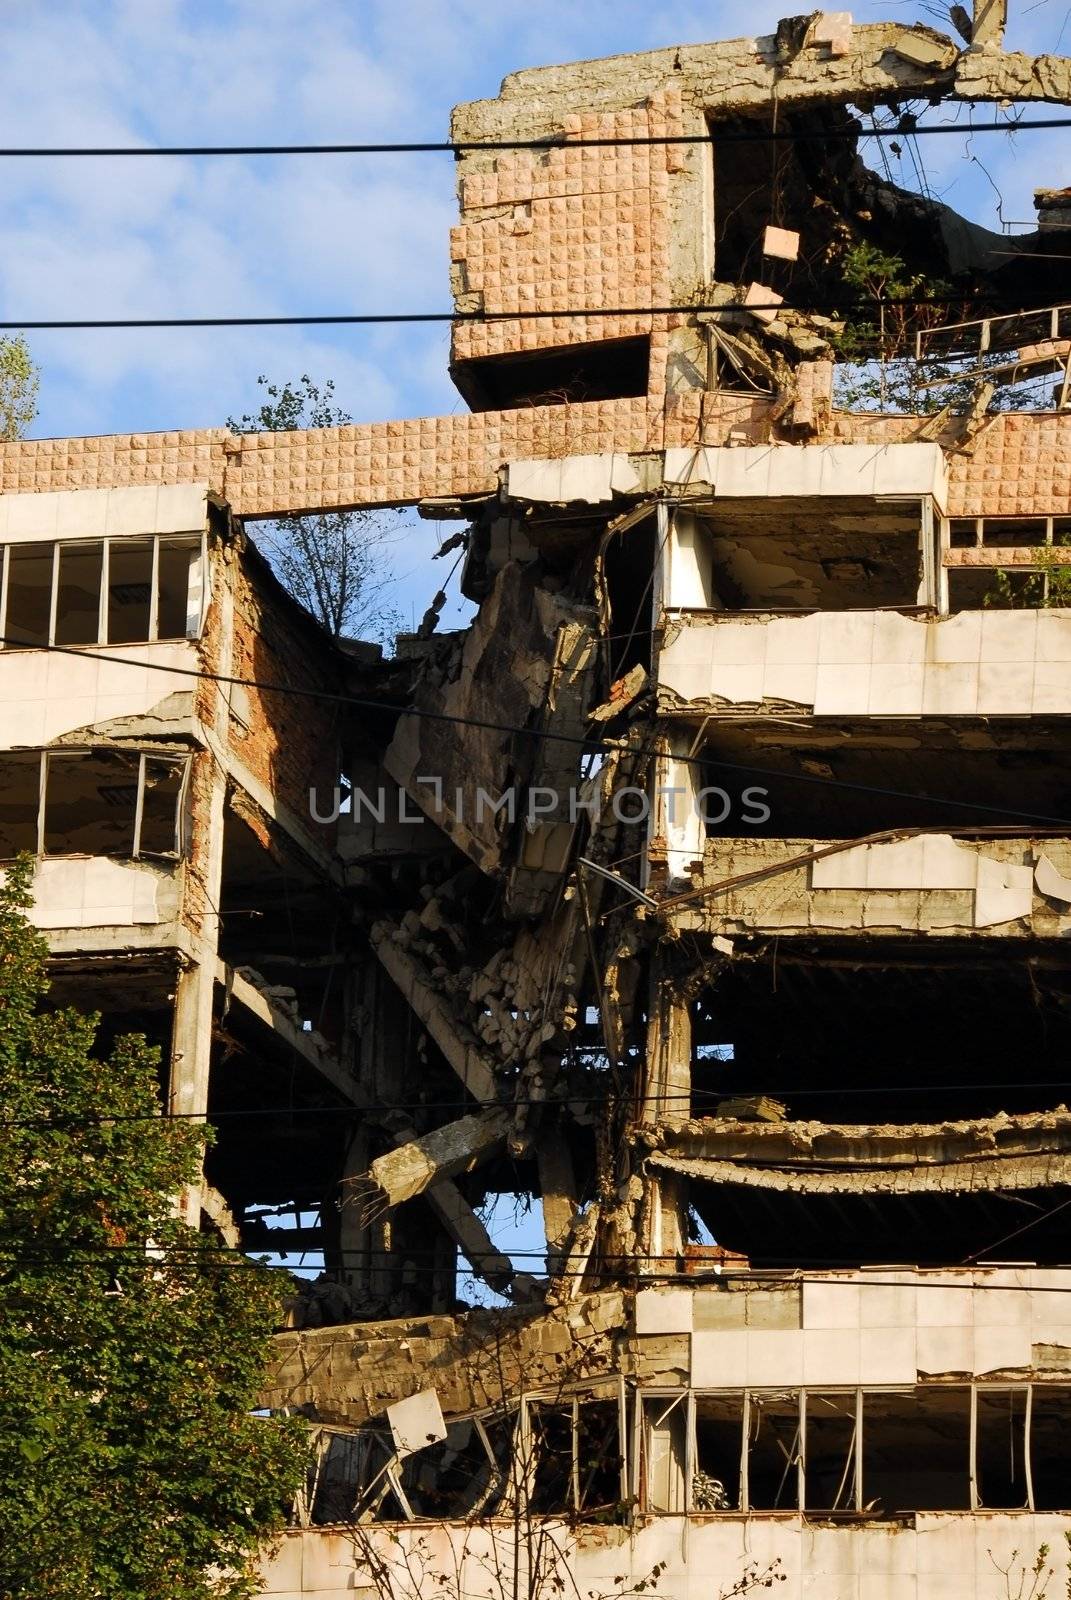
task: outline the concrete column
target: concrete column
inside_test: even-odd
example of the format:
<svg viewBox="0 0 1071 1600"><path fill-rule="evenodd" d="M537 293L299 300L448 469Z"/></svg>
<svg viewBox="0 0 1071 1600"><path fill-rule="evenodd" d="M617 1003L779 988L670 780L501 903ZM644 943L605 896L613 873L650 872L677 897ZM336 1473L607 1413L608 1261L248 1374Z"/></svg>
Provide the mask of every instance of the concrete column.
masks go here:
<svg viewBox="0 0 1071 1600"><path fill-rule="evenodd" d="M666 954L658 948L651 957L645 1072L640 1116L645 1123L658 1127L678 1127L690 1118L692 1036L691 1010L671 975ZM647 1237L640 1242L647 1258L640 1268L653 1274L672 1269L672 1260L682 1251L685 1240L686 1180L665 1174L645 1177L644 1211Z"/></svg>

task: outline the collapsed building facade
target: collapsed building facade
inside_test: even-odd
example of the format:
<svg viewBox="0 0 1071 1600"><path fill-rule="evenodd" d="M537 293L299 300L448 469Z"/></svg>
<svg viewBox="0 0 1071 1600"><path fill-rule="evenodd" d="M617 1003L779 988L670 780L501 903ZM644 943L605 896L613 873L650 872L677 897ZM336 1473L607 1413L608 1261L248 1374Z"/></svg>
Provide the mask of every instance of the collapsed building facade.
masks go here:
<svg viewBox="0 0 1071 1600"><path fill-rule="evenodd" d="M824 12L786 20L772 36L522 72L454 117L462 220L452 236L453 374L469 413L290 434L182 433L0 445L2 586L0 854L36 853L35 914L53 948L53 998L101 1011L103 1039L136 1025L160 1045L166 1105L214 1124L202 1187L183 1198L188 1218L236 1249L322 1250L326 1274L297 1298L264 1404L300 1410L318 1432L317 1467L264 1582L273 1595L581 1592L737 1595L765 1586L835 1597L1009 1595L1038 1558L1063 1578L1071 1496L1063 1439L1071 1412L1071 1123L1064 1066L1071 1034L1070 625L1058 552L1071 536L1071 309L1060 304L1071 225L1066 190L1040 190L1037 232L995 236L865 167L856 145L878 111L910 137L914 105L1071 102L1071 63L1004 52L1001 0L978 0L958 35ZM312 510L403 506L462 525L468 628L405 636L394 656L326 636L278 586L255 547L256 521ZM842 310L847 260L865 245L946 286L906 323L896 368L915 400L851 410L836 381L888 353L888 332ZM480 1209L495 1193L537 1200L546 1257L517 1263L496 1246ZM464 1309L469 1272L498 1293L500 1309Z"/></svg>

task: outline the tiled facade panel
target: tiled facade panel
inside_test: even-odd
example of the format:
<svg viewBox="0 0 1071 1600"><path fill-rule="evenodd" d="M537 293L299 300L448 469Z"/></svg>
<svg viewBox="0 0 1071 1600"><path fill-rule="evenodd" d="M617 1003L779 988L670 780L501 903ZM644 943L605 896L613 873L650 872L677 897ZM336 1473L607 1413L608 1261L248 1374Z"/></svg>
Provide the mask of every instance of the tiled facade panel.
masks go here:
<svg viewBox="0 0 1071 1600"><path fill-rule="evenodd" d="M702 443L726 444L731 431L742 431L757 444L770 434L769 403L760 398L724 393L705 397L689 394L662 401L639 398L397 421L293 433L233 437L223 430L27 441L0 444L0 494L207 481L239 514L255 518L321 507L402 504L428 497L492 493L504 461L614 452L635 453ZM995 419L975 443L973 452L950 455L949 513L954 516L1071 515L1071 414L1012 414ZM843 416L836 417L830 441L882 444L902 441L917 429L917 419Z"/></svg>
<svg viewBox="0 0 1071 1600"><path fill-rule="evenodd" d="M667 318L610 315L525 318L528 311L625 311L671 303L669 276L669 174L680 157L680 147L660 145L566 147L546 151L522 150L497 156L492 171L466 174L461 183L462 222L451 233L451 258L461 269L463 291L479 295L485 312L519 314L519 319L500 323L462 322L455 327L452 348L455 361L652 333L651 394L664 390ZM667 137L685 132L679 88L671 87L640 107L565 117L566 139Z"/></svg>

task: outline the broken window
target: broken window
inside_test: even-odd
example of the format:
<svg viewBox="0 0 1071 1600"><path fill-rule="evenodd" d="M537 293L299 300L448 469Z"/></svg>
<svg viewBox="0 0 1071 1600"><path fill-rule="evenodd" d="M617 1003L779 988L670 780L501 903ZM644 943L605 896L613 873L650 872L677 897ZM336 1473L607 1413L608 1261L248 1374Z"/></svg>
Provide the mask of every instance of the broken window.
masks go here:
<svg viewBox="0 0 1071 1600"><path fill-rule="evenodd" d="M975 1432L975 1475L978 1504L987 1508L1014 1509L1027 1508L1029 1500L1026 1466L1027 1422L1029 1410L1029 1390L1026 1385L1013 1388L980 1387L975 1390L976 1417Z"/></svg>
<svg viewBox="0 0 1071 1600"><path fill-rule="evenodd" d="M157 586L157 613L155 637L161 641L196 637L199 630L201 601L201 538L177 538L160 538L159 543Z"/></svg>
<svg viewBox="0 0 1071 1600"><path fill-rule="evenodd" d="M805 1510L831 1512L854 1510L856 1505L857 1395L856 1391L827 1393L808 1391L806 1395L805 1438Z"/></svg>
<svg viewBox="0 0 1071 1600"><path fill-rule="evenodd" d="M747 1455L747 1505L751 1510L785 1510L798 1508L801 1425L800 1391L796 1390L749 1393L747 1410L748 1428Z"/></svg>
<svg viewBox="0 0 1071 1600"><path fill-rule="evenodd" d="M406 1498L416 1516L445 1520L458 1520L479 1514L490 1514L502 1491L508 1472L508 1455L504 1462L497 1457L486 1425L481 1419L466 1419L449 1423L446 1438L414 1453L403 1464L401 1479Z"/></svg>
<svg viewBox="0 0 1071 1600"><path fill-rule="evenodd" d="M537 1514L555 1514L565 1511L588 1513L620 1504L623 1500L620 1398L599 1400L577 1397L560 1401L530 1401L528 1408L528 1460L521 1467L530 1484L528 1509Z"/></svg>
<svg viewBox="0 0 1071 1600"><path fill-rule="evenodd" d="M152 539L116 541L109 551L107 644L136 642L150 639L153 585L154 545Z"/></svg>
<svg viewBox="0 0 1071 1600"><path fill-rule="evenodd" d="M10 547L7 553L7 574L4 637L9 644L45 645L49 642L54 558L54 546L50 544L30 544Z"/></svg>
<svg viewBox="0 0 1071 1600"><path fill-rule="evenodd" d="M1030 1459L1034 1509L1042 1512L1071 1510L1071 1471L1068 1464L1068 1441L1071 1437L1071 1387L1036 1384L1032 1387L1030 1423Z"/></svg>
<svg viewBox="0 0 1071 1600"><path fill-rule="evenodd" d="M23 850L51 855L175 856L182 848L180 821L187 761L185 757L148 755L136 751L107 749L61 749L0 754L0 859L9 859Z"/></svg>
<svg viewBox="0 0 1071 1600"><path fill-rule="evenodd" d="M176 761L145 756L138 847L138 854L175 854L180 850L179 827L179 808L185 767Z"/></svg>
<svg viewBox="0 0 1071 1600"><path fill-rule="evenodd" d="M9 546L6 555L6 577L2 588L3 636L9 645L20 646L118 644L198 637L203 593L201 535L181 535Z"/></svg>
<svg viewBox="0 0 1071 1600"><path fill-rule="evenodd" d="M45 856L75 854L132 856L134 852L140 756L123 751L79 751L49 752L47 762L43 847Z"/></svg>
<svg viewBox="0 0 1071 1600"><path fill-rule="evenodd" d="M970 1509L970 1389L934 1387L863 1394L862 1509L891 1516L902 1511L965 1510Z"/></svg>
<svg viewBox="0 0 1071 1600"><path fill-rule="evenodd" d="M38 846L38 821L40 805L41 761L40 751L26 752L5 752L0 755L0 860L9 860L21 852L36 853Z"/></svg>
<svg viewBox="0 0 1071 1600"><path fill-rule="evenodd" d="M62 545L57 548L58 560L55 643L67 645L93 644L98 641L100 626L100 596L103 560L103 545L99 543Z"/></svg>
<svg viewBox="0 0 1071 1600"><path fill-rule="evenodd" d="M685 1474L688 1395L675 1395L644 1399L642 1439L642 1464L643 1470L642 1499L648 1510L673 1513L685 1511Z"/></svg>
<svg viewBox="0 0 1071 1600"><path fill-rule="evenodd" d="M691 1480L691 1511L708 1512L740 1509L741 1465L744 1399L743 1393L697 1394L694 1401L694 1429Z"/></svg>

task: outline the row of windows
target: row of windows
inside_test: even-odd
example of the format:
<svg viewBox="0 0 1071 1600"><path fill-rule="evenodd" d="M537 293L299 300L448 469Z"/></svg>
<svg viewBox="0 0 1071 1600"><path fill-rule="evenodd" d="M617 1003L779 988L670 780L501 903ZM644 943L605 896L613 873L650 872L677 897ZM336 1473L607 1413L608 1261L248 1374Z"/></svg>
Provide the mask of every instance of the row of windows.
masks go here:
<svg viewBox="0 0 1071 1600"><path fill-rule="evenodd" d="M624 1387L607 1380L594 1392L554 1398L530 1397L513 1410L452 1421L444 1439L398 1459L389 1429L368 1428L348 1434L325 1430L296 1515L300 1523L330 1524L355 1520L464 1519L513 1513L625 1521L633 1504L644 1514L779 1512L885 1519L924 1511L1071 1510L1071 1475L1067 1447L1071 1418L1071 1385L990 1384L870 1389L699 1391L636 1395L631 1440Z"/></svg>
<svg viewBox="0 0 1071 1600"><path fill-rule="evenodd" d="M1071 1476L1066 1443L1071 1422L1071 1388L1060 1385L932 1386L901 1389L794 1390L680 1394L644 1398L641 1434L641 1501L648 1510L668 1512L767 1511L792 1510L892 1517L904 1512L988 1509L1050 1511L1071 1508Z"/></svg>
<svg viewBox="0 0 1071 1600"><path fill-rule="evenodd" d="M146 855L176 856L182 850L182 797L188 758L116 749L53 750L0 753L0 859L9 859L24 851L43 856L88 855L131 857Z"/></svg>
<svg viewBox="0 0 1071 1600"><path fill-rule="evenodd" d="M203 590L203 551L201 535L153 536L88 541L10 545L0 553L0 633L9 647L60 645L109 645L196 637L200 631Z"/></svg>

